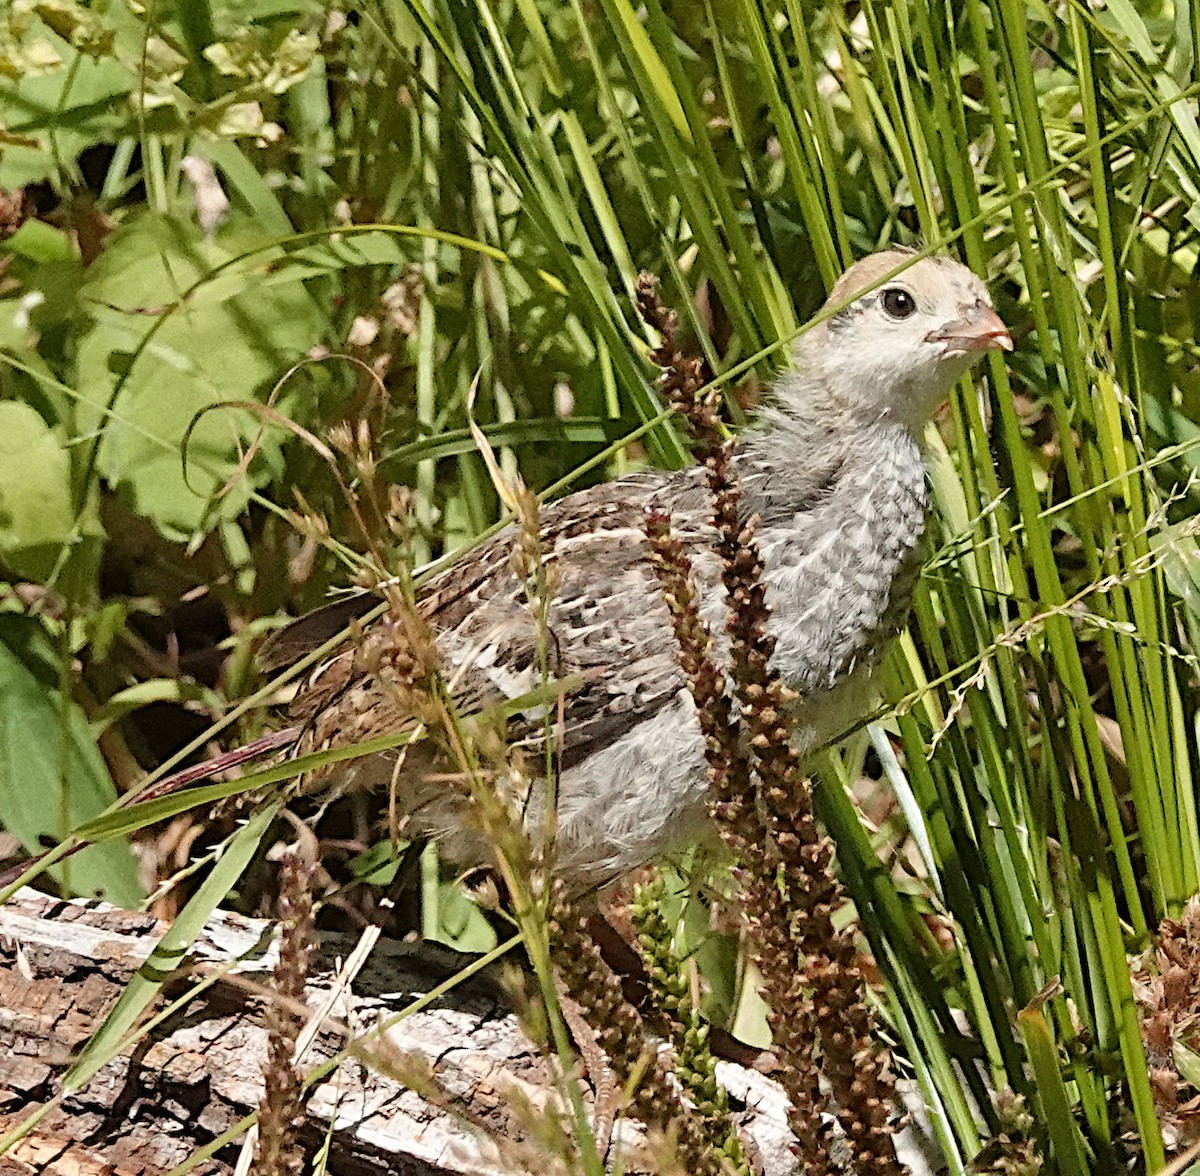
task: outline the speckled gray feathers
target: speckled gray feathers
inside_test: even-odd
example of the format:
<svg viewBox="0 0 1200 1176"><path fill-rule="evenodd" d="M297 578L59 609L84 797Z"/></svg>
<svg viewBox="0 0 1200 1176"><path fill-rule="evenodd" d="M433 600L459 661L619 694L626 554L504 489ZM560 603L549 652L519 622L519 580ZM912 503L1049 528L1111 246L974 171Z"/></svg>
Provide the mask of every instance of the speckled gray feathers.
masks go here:
<svg viewBox="0 0 1200 1176"><path fill-rule="evenodd" d="M556 858L560 869L581 884L600 884L697 834L703 823L707 779L700 739L666 610L642 531L647 507L665 511L692 555L704 615L716 635L723 632L724 604L710 526L708 494L700 471L645 472L571 496L545 509L542 522L547 560L557 566L559 582L549 618L555 676L583 679L566 697L559 758ZM816 466L770 463L765 447L785 441L768 433L753 437L738 455L747 510L763 516L759 532L780 673L800 694L806 743L831 736L855 716L824 705L840 682L871 667L902 623L916 570L925 506L924 470L916 443L901 427L884 423L863 437L855 452ZM434 628L458 705L467 713L533 691L539 682L537 631L509 557L515 535L506 531L431 582L420 597L420 609ZM320 668L296 702L296 716L311 724L308 746L338 743L400 725L404 722L347 651ZM398 788L411 832L440 837L448 854L469 864L485 850L462 816L459 793L443 779L432 787L415 779L421 768L415 761ZM390 784L394 757L380 756L346 770L359 786ZM512 722L509 736L535 743L543 730L537 714ZM541 819L540 789L529 804L531 825Z"/></svg>

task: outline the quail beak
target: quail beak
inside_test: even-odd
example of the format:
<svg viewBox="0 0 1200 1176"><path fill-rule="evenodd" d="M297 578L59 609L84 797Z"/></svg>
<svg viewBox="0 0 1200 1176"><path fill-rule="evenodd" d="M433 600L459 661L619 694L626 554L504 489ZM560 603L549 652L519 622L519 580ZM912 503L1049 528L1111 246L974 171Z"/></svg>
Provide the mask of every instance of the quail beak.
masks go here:
<svg viewBox="0 0 1200 1176"><path fill-rule="evenodd" d="M1012 337L1007 327L994 310L989 307L977 307L966 316L948 323L927 335L926 339L931 342L940 342L944 344L946 354L978 352L993 350L1011 351L1013 347Z"/></svg>

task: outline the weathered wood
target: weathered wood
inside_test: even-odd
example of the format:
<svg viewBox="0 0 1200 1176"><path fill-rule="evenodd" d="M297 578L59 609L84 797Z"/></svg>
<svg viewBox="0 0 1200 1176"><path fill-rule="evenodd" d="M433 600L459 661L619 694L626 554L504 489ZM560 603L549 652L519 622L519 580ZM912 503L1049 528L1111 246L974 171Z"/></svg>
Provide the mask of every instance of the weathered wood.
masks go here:
<svg viewBox="0 0 1200 1176"><path fill-rule="evenodd" d="M258 986L269 986L275 951L269 923L218 912L205 928L170 996L178 996L216 965L232 966L227 977L207 988L48 1115L0 1161L0 1176L120 1176L166 1172L257 1108L266 1040ZM316 1086L307 1105L311 1146L332 1140L327 1171L336 1176L394 1173L422 1176L472 1172L517 1173L524 1130L517 1105L554 1106L553 1065L525 1038L492 977L486 974L460 985L387 1031L387 1039L397 1056L422 1059L448 1097L448 1109L433 1105L376 1067L349 1059ZM57 901L26 890L0 909L0 1134L56 1095L60 1075L115 1001L164 929L153 918L95 903ZM379 943L304 1061L307 1069L346 1044L339 1022L363 1033L457 971L466 959L434 945ZM782 1093L768 1078L724 1063L718 1075L731 1092L743 1129L752 1137L769 1176L792 1172ZM323 942L306 997L310 1009L322 1008L334 986L332 961L352 944ZM203 1176L232 1173L239 1149L235 1145L193 1170ZM640 1135L632 1123L617 1128L628 1148Z"/></svg>

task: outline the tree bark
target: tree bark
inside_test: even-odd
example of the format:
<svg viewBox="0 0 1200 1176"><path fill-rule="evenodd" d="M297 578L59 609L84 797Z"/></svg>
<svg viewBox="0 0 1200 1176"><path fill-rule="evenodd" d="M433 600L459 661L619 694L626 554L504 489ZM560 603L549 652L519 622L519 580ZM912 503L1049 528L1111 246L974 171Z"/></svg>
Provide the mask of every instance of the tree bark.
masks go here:
<svg viewBox="0 0 1200 1176"><path fill-rule="evenodd" d="M230 970L101 1069L83 1089L67 1097L0 1159L0 1176L129 1176L168 1172L258 1108L267 1038L261 1014L276 954L271 924L218 911L207 924L159 1007L223 965ZM554 1065L527 1039L504 1000L494 975L485 972L446 993L386 1031L386 1056L417 1061L443 1093L431 1103L396 1078L397 1068L348 1059L314 1085L307 1102L306 1142L310 1155L328 1139L330 1176L396 1173L409 1176L536 1171L528 1110L558 1106ZM151 917L92 902L56 900L25 890L0 909L0 1135L55 1098L62 1074L146 959L164 928ZM300 1064L303 1072L346 1047L348 1024L358 1037L458 971L469 959L432 944L379 942ZM768 1176L793 1173L782 1091L766 1077L724 1062L718 1076L730 1092L743 1135L750 1138ZM326 939L313 966L306 998L310 1010L322 1009L335 987L333 962L352 948L350 941ZM191 1169L200 1176L234 1173L240 1142ZM640 1133L635 1123L621 1122L616 1132L626 1148L636 1148Z"/></svg>

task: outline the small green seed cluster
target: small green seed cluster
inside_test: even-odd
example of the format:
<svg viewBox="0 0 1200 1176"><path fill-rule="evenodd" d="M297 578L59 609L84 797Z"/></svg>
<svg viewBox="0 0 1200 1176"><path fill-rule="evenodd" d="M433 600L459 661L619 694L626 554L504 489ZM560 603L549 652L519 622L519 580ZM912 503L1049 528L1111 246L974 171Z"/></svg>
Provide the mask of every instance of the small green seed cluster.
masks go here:
<svg viewBox="0 0 1200 1176"><path fill-rule="evenodd" d="M716 1060L709 1047L709 1027L694 1004L687 972L674 947L672 934L662 914L664 887L661 877L638 887L630 910L655 1003L667 1014L671 1027L675 1052L675 1074L701 1118L709 1143L717 1154L727 1159L739 1173L749 1173L749 1168L741 1144L729 1118L729 1104L726 1092L716 1081Z"/></svg>
<svg viewBox="0 0 1200 1176"><path fill-rule="evenodd" d="M625 998L618 980L605 963L595 942L585 931L582 921L559 883L555 884L550 926L551 943L558 972L570 995L582 1008L598 1042L630 1098L632 1110L642 1122L663 1135L690 1173L700 1176L731 1176L732 1170L712 1146L699 1116L681 1102L636 1010Z"/></svg>

